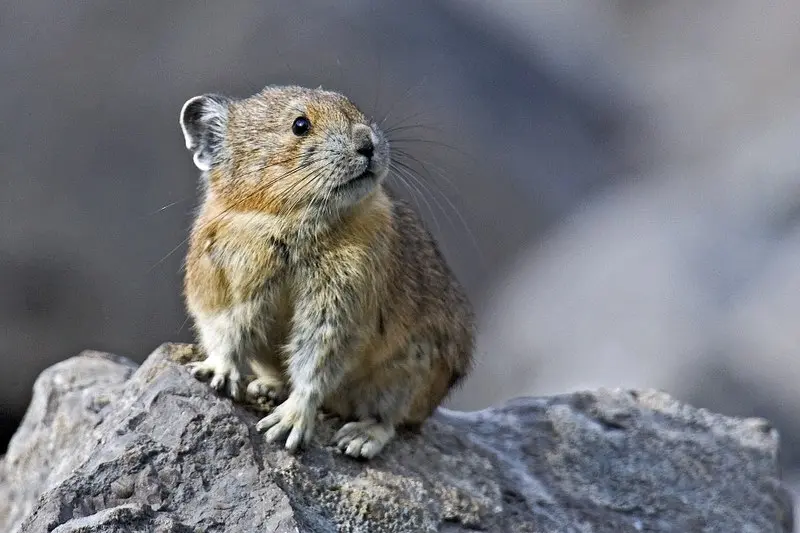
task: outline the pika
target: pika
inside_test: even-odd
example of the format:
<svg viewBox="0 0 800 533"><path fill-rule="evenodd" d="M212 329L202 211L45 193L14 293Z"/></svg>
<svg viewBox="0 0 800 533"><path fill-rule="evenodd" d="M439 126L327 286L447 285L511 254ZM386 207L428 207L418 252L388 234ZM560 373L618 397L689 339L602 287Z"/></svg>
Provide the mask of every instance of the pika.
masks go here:
<svg viewBox="0 0 800 533"><path fill-rule="evenodd" d="M334 444L349 457L371 458L381 451L400 426L417 426L426 420L471 367L474 338L474 315L463 290L413 209L387 191L384 183L390 167L390 146L385 134L346 97L331 91L290 86L269 86L254 96L238 100L208 93L187 100L180 113L180 126L201 176L202 199L191 231L185 265L184 297L206 360L189 364L191 374L234 399L264 396L283 401L255 426L270 442L283 441L291 453L310 442L319 410L335 414L346 422L334 437Z"/></svg>

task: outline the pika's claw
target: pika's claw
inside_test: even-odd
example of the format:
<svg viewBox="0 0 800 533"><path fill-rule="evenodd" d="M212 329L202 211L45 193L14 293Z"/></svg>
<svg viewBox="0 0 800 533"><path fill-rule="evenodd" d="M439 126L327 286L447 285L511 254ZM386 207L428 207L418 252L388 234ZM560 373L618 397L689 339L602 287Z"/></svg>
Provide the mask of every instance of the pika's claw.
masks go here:
<svg viewBox="0 0 800 533"><path fill-rule="evenodd" d="M366 421L351 422L344 425L336 434L333 440L340 451L351 457L369 459L378 454L395 434L395 430L392 425L379 423L373 420L364 420Z"/></svg>
<svg viewBox="0 0 800 533"><path fill-rule="evenodd" d="M243 378L236 365L209 358L200 362L193 362L186 365L192 375L200 381L210 381L209 385L218 392L226 395L237 401L242 400L244 391Z"/></svg>
<svg viewBox="0 0 800 533"><path fill-rule="evenodd" d="M309 443L313 434L316 410L312 405L293 394L270 414L260 420L256 426L257 431L266 433L266 440L272 444L286 436L285 448L294 454L301 446Z"/></svg>

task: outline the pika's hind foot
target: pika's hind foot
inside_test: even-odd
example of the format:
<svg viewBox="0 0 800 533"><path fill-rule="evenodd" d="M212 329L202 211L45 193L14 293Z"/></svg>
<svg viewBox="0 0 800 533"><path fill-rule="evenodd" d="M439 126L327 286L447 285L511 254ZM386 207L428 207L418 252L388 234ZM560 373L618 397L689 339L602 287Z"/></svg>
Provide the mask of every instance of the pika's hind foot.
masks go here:
<svg viewBox="0 0 800 533"><path fill-rule="evenodd" d="M377 422L373 420L346 423L336 434L333 439L339 450L351 457L370 459L380 452L396 433L393 425Z"/></svg>
<svg viewBox="0 0 800 533"><path fill-rule="evenodd" d="M192 375L200 381L210 381L209 385L218 392L224 394L237 401L243 399L244 385L244 381L241 373L235 363L215 358L208 358L203 361L188 363L186 366Z"/></svg>
<svg viewBox="0 0 800 533"><path fill-rule="evenodd" d="M285 383L278 379L271 379L259 377L249 383L246 389L246 395L251 401L255 401L261 399L269 400L277 402L283 402L287 396L287 388Z"/></svg>

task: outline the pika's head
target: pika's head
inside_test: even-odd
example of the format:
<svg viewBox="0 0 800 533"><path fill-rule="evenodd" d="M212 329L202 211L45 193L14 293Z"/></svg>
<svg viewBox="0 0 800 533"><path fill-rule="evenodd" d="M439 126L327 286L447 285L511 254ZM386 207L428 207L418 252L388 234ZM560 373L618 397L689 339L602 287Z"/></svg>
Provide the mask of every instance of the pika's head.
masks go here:
<svg viewBox="0 0 800 533"><path fill-rule="evenodd" d="M358 203L378 188L388 172L390 152L387 140L377 125L371 121L346 97L335 92L294 87L268 87L261 92L247 99L239 100L209 94L188 99L180 112L180 122L187 148L193 152L194 163L205 174L208 190L234 209L283 212L316 206L321 210L336 210Z"/></svg>

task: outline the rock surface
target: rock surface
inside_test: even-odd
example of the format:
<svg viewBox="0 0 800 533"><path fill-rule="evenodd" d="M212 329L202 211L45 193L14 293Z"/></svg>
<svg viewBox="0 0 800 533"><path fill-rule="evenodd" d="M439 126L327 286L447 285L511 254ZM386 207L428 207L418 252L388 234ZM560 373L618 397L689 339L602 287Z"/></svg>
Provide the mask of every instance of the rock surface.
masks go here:
<svg viewBox="0 0 800 533"><path fill-rule="evenodd" d="M217 397L209 387L194 380L179 364L196 357L191 346L171 344L157 349L141 367L112 355L89 352L53 366L38 378L29 410L0 465L0 530L12 532L187 532L198 531L337 532L637 532L791 532L792 504L777 475L777 432L763 419L734 419L684 405L659 392L607 391L515 400L503 406L473 413L440 410L418 434L403 433L372 462L357 462L341 455L325 444L337 426L334 420L321 421L314 445L295 457L268 443L253 429L263 405L241 406Z"/></svg>

